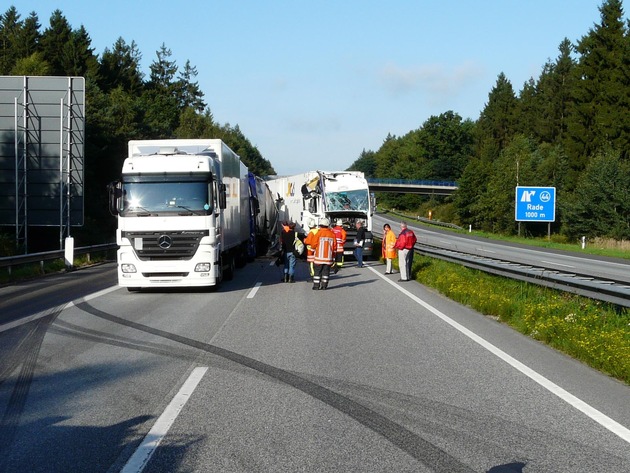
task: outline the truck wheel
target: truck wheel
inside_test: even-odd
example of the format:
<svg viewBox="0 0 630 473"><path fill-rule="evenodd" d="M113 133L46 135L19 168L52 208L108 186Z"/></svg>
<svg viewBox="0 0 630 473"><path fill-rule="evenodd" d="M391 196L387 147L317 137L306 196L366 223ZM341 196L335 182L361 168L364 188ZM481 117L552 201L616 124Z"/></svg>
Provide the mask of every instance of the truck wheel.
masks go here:
<svg viewBox="0 0 630 473"><path fill-rule="evenodd" d="M238 251L237 252L235 258L235 266L238 268L242 268L246 265L247 261L247 248L245 247L241 247L236 250Z"/></svg>
<svg viewBox="0 0 630 473"><path fill-rule="evenodd" d="M233 255L229 254L225 256L223 261L225 264L223 271L223 280L228 281L233 279L234 277L235 268L234 259Z"/></svg>

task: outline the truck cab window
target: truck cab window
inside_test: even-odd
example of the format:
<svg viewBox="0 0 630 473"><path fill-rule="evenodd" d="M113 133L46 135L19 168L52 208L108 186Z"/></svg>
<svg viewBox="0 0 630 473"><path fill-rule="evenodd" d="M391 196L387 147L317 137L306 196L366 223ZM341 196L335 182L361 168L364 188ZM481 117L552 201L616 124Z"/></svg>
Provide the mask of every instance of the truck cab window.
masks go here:
<svg viewBox="0 0 630 473"><path fill-rule="evenodd" d="M208 191L208 185L206 181L188 182L167 181L163 182L149 181L139 181L137 182L127 182L123 183L124 204L123 209L123 214L146 213L165 213L186 211L201 214L212 208L213 201Z"/></svg>

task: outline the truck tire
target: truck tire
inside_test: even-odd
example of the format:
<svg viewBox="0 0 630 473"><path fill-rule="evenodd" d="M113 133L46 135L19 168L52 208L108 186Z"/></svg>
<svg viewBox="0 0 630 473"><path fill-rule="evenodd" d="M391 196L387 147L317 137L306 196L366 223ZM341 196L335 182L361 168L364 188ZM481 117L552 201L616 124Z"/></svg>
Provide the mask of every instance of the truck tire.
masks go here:
<svg viewBox="0 0 630 473"><path fill-rule="evenodd" d="M242 268L246 265L247 261L247 248L246 246L242 246L236 249L237 252L235 258L235 264L236 268Z"/></svg>
<svg viewBox="0 0 630 473"><path fill-rule="evenodd" d="M223 280L228 281L233 279L235 270L234 258L232 254L228 254L223 257L222 261L223 273Z"/></svg>

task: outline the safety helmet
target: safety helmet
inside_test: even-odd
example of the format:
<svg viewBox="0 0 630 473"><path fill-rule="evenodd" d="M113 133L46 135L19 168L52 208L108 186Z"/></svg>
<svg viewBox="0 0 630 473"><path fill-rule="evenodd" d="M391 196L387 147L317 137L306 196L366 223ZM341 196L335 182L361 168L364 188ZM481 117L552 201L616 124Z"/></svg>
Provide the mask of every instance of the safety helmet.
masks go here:
<svg viewBox="0 0 630 473"><path fill-rule="evenodd" d="M310 228L314 228L316 226L315 221L314 219L310 218L307 223L308 227Z"/></svg>
<svg viewBox="0 0 630 473"><path fill-rule="evenodd" d="M343 220L341 219L337 219L336 221L336 225L341 226L343 226Z"/></svg>
<svg viewBox="0 0 630 473"><path fill-rule="evenodd" d="M330 222L328 218L326 217L322 217L324 218L320 219L320 226L328 227L330 224Z"/></svg>

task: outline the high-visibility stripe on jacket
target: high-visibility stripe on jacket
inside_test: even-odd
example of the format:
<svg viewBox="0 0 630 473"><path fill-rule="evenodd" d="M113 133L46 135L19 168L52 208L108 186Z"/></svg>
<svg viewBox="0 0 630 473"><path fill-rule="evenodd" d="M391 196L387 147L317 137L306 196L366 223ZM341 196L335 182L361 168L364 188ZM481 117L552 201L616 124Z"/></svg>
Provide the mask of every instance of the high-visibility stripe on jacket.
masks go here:
<svg viewBox="0 0 630 473"><path fill-rule="evenodd" d="M336 252L339 253L343 253L344 247L346 241L347 235L346 231L340 226L336 226L332 229L335 235L336 239Z"/></svg>
<svg viewBox="0 0 630 473"><path fill-rule="evenodd" d="M314 253L313 244L315 237L318 232L319 228L310 229L308 234L305 238L304 242L307 248L307 262L312 263L314 262Z"/></svg>
<svg viewBox="0 0 630 473"><path fill-rule="evenodd" d="M335 234L328 228L321 228L315 236L315 243L312 245L315 251L314 258L314 264L326 264L331 265L334 260L336 252L336 243Z"/></svg>

